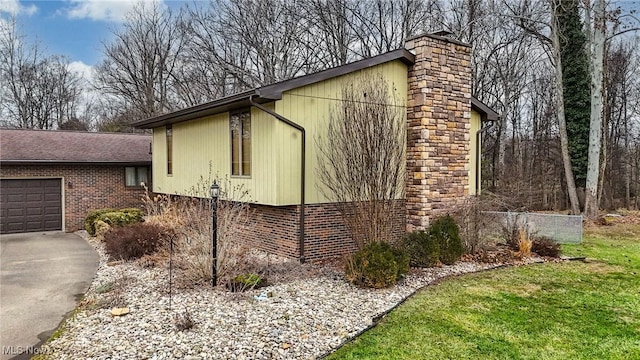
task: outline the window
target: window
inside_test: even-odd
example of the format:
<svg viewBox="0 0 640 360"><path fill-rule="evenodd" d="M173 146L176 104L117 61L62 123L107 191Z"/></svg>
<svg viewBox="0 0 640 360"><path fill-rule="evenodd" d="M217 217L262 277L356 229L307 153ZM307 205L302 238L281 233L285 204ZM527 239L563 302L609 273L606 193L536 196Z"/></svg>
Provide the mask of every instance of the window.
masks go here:
<svg viewBox="0 0 640 360"><path fill-rule="evenodd" d="M142 183L148 184L148 167L125 167L125 185L128 187L135 187L142 186Z"/></svg>
<svg viewBox="0 0 640 360"><path fill-rule="evenodd" d="M240 112L231 114L230 119L231 149L231 164L232 175L237 176L251 176L251 117L249 111Z"/></svg>
<svg viewBox="0 0 640 360"><path fill-rule="evenodd" d="M167 160L167 172L168 176L173 174L172 168L173 162L173 145L172 147L173 141L173 137L172 126L167 124L166 129L166 138Z"/></svg>

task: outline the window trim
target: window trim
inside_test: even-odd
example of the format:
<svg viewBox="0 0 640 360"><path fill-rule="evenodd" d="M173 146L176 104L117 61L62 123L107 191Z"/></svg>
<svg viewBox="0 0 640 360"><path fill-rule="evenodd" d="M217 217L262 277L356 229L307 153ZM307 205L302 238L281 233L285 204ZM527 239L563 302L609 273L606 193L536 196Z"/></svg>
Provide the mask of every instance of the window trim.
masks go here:
<svg viewBox="0 0 640 360"><path fill-rule="evenodd" d="M253 170L252 165L252 151L253 147L250 143L249 156L249 175L243 174L243 151L242 134L243 128L242 121L240 121L241 130L240 133L239 154L239 174L234 176L233 171L233 136L231 126L231 121L232 117L241 114L246 113L249 115L250 133L250 140L251 142L253 132L252 123L251 108L244 108L229 112L229 129L230 149L230 177L235 178L239 178L250 179L252 175Z"/></svg>
<svg viewBox="0 0 640 360"><path fill-rule="evenodd" d="M144 181L145 185L147 186L149 185L150 173L150 168L147 166L125 166L124 169L124 182L125 188L131 188L129 189L137 188L141 188L144 186L140 185L143 181L141 181L140 178L139 173L139 169L143 168L146 169L147 175L147 181ZM136 184L137 185L128 185L127 182L127 169L129 168L133 168L135 172Z"/></svg>

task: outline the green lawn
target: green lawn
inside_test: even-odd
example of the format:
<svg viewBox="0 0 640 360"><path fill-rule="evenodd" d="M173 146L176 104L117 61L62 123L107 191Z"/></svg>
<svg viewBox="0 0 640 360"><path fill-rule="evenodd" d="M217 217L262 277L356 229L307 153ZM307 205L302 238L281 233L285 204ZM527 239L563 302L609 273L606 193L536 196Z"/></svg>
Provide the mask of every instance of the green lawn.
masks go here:
<svg viewBox="0 0 640 360"><path fill-rule="evenodd" d="M446 281L422 291L393 312L376 327L332 355L329 359L616 359L640 359L640 225L618 225L588 231L583 245L562 247L566 255L587 256L588 262L547 263L514 268L509 268L469 275Z"/></svg>

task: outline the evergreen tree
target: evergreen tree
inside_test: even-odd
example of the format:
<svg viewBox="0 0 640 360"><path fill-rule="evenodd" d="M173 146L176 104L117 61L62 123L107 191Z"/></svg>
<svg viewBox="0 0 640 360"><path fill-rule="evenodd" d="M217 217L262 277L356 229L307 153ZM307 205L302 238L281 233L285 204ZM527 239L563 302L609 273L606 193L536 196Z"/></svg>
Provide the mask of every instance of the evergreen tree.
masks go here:
<svg viewBox="0 0 640 360"><path fill-rule="evenodd" d="M584 188L586 181L589 137L590 115L590 78L585 34L579 11L579 0L560 0L558 12L560 36L560 54L562 62L565 114L567 129L569 152L576 185Z"/></svg>

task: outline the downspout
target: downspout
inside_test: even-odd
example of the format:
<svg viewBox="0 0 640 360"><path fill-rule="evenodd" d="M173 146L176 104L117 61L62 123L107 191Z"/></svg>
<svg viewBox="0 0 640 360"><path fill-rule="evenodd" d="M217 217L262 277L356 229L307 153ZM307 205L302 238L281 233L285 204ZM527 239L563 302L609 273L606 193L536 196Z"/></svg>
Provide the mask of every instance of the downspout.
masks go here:
<svg viewBox="0 0 640 360"><path fill-rule="evenodd" d="M301 132L301 162L300 166L301 170L301 181L300 186L301 190L300 197L299 231L299 249L300 257L299 259L301 263L305 262L304 248L305 226L305 194L306 164L306 133L304 128L298 124L271 110L253 101L253 94L249 98L250 104L281 121Z"/></svg>
<svg viewBox="0 0 640 360"><path fill-rule="evenodd" d="M481 170L481 149L482 151L481 142L481 135L494 126L494 121L490 121L488 126L482 128L476 131L476 164L475 179L476 191L475 196L479 196L481 191L480 176Z"/></svg>

